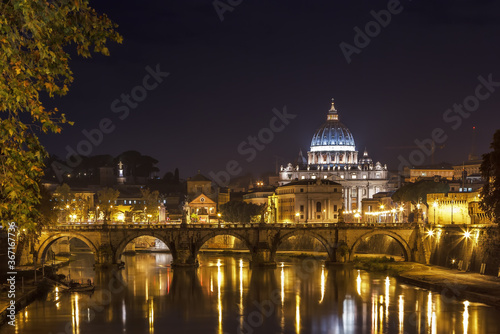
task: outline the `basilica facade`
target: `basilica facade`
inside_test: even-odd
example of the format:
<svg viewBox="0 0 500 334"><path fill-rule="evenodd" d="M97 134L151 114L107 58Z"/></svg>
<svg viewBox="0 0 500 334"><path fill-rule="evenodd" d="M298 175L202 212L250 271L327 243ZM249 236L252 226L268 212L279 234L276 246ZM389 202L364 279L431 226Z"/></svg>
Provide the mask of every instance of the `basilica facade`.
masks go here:
<svg viewBox="0 0 500 334"><path fill-rule="evenodd" d="M280 186L296 181L313 179L330 180L342 185L342 198L344 210L351 211L361 209L361 201L365 198L372 198L374 194L387 191L388 187L389 174L386 166L378 162L374 163L365 149L362 155L358 154L353 136L349 130L339 119L339 114L332 99L331 107L327 114L326 122L315 132L312 138L310 149L307 153L307 159L300 151L298 159L294 163L290 163L286 166L281 166L279 174L279 182Z"/></svg>

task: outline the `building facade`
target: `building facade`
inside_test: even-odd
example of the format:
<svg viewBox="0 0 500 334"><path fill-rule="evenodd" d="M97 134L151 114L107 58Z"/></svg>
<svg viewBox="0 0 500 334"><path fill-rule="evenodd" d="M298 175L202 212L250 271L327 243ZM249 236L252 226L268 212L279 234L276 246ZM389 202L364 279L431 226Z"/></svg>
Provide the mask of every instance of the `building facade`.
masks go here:
<svg viewBox="0 0 500 334"><path fill-rule="evenodd" d="M428 223L433 224L490 224L492 221L481 208L480 205L481 200L479 191L474 191L472 192L456 192L429 194L427 195L428 211Z"/></svg>
<svg viewBox="0 0 500 334"><path fill-rule="evenodd" d="M339 219L339 215L342 208L342 186L338 183L329 180L317 179L316 180L309 179L290 182L282 186L278 187L273 195L269 196L268 203L268 222L273 223L337 223Z"/></svg>
<svg viewBox="0 0 500 334"><path fill-rule="evenodd" d="M339 115L332 100L331 107L327 114L327 120L313 135L309 152L307 152L307 160L300 155L295 165L290 163L285 167L281 166L279 174L279 185L285 185L294 181L311 180L329 180L340 184L342 188L343 207L349 211L360 209L362 200L366 198L372 198L375 193L388 191L389 173L386 166L379 162L373 163L366 149L360 157L358 153L353 136L349 130L339 119Z"/></svg>

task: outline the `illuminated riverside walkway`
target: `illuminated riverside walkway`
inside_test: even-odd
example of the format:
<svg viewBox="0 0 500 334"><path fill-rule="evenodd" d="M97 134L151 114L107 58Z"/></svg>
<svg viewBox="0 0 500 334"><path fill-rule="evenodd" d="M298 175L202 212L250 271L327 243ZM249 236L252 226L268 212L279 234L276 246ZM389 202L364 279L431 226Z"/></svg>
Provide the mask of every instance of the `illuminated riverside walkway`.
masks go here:
<svg viewBox="0 0 500 334"><path fill-rule="evenodd" d="M165 243L171 251L173 259L172 266L196 266L198 253L205 242L216 236L226 235L235 237L244 242L250 252L253 266L276 266L275 255L279 245L290 237L304 235L317 239L324 247L328 254L327 263L340 262L343 258L351 260L360 242L376 235L385 235L391 237L401 246L405 260L428 264L430 256L429 245L429 229L422 224L374 223L376 224L360 223L337 224L325 223L290 224L250 224L234 223L212 224L167 224L143 223L72 224L54 225L43 229L40 237L34 247L34 254L30 254L26 249L22 250L21 264L31 262L39 265L45 262L46 253L52 244L59 239L65 237L76 238L87 244L94 254L97 265L112 265L120 263L120 258L127 245L136 238L143 236L149 236L157 238ZM444 225L439 231L462 229L457 225ZM477 226L477 230L483 227Z"/></svg>

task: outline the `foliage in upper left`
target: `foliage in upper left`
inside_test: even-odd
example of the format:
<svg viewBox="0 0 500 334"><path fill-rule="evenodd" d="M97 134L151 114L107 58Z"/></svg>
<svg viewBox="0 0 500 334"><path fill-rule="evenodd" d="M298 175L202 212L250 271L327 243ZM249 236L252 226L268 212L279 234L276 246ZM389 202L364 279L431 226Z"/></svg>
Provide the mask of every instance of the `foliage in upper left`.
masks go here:
<svg viewBox="0 0 500 334"><path fill-rule="evenodd" d="M0 5L0 192L0 219L3 226L14 220L20 229L36 234L39 229L40 180L43 172L43 159L47 154L38 137L41 133L60 133L62 124L69 123L64 114L55 109L47 110L40 100L41 93L52 97L65 95L73 79L73 74L69 66L70 54L66 51L70 47L75 47L78 55L89 58L92 52L108 55L109 51L105 44L109 41L121 43L122 38L115 30L117 26L105 14L99 14L84 0L67 0L49 1L27 0L1 0Z"/></svg>

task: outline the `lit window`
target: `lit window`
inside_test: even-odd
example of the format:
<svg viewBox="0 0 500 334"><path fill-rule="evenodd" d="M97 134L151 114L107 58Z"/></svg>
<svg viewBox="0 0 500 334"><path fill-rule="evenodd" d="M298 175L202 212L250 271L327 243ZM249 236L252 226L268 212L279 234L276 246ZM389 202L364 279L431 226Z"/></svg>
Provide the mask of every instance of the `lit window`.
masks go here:
<svg viewBox="0 0 500 334"><path fill-rule="evenodd" d="M344 179L344 175L339 176L342 178L340 179Z"/></svg>
<svg viewBox="0 0 500 334"><path fill-rule="evenodd" d="M324 175L324 179L327 179L327 175Z"/></svg>
<svg viewBox="0 0 500 334"><path fill-rule="evenodd" d="M305 176L302 176L301 179L305 179Z"/></svg>
<svg viewBox="0 0 500 334"><path fill-rule="evenodd" d="M357 177L357 175L356 174L352 174L352 179L356 179Z"/></svg>
<svg viewBox="0 0 500 334"><path fill-rule="evenodd" d="M314 175L313 174L312 179L316 179L316 176Z"/></svg>
<svg viewBox="0 0 500 334"><path fill-rule="evenodd" d="M363 176L363 179L367 179L367 175L365 173Z"/></svg>

